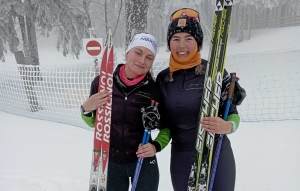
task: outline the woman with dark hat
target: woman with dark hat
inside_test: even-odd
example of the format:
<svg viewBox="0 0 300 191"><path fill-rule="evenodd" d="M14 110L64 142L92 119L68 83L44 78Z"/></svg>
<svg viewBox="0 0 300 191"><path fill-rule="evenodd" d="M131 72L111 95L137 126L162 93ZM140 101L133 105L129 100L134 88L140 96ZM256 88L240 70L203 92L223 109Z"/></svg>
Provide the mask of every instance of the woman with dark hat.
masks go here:
<svg viewBox="0 0 300 191"><path fill-rule="evenodd" d="M170 23L168 28L167 39L168 46L171 52L170 58L169 67L158 74L156 81L160 89L161 98L160 103L161 125L159 140L155 140L152 144L156 145L156 151L162 150L168 143L172 139L170 168L172 184L175 191L183 191L187 190L189 176L191 169L191 164L195 146L200 107L204 85L207 61L201 58L200 49L201 51L203 40L203 35L200 23L198 12L191 9L185 8L176 11L172 14ZM235 105L231 105L228 116L226 121L219 117L204 117L201 122L205 130L216 134L216 142L219 134L225 134L221 151L213 189L215 191L230 191L234 190L235 180L235 161L230 142L226 135L235 132L239 124L240 119ZM225 108L226 92L229 86L230 78L227 71L225 69L223 77L222 91L219 109L219 116L223 113Z"/></svg>

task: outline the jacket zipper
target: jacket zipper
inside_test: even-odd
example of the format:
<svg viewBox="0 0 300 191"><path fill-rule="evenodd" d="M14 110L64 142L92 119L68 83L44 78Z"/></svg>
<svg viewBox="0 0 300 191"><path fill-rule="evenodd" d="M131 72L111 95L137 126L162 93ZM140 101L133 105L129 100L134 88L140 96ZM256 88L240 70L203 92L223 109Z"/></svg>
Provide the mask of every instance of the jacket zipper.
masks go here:
<svg viewBox="0 0 300 191"><path fill-rule="evenodd" d="M184 89L185 80L186 70L183 70L183 76L182 89Z"/></svg>
<svg viewBox="0 0 300 191"><path fill-rule="evenodd" d="M123 120L124 122L125 120L125 115L127 100L129 95L131 94L137 89L148 83L148 81L144 81L146 82L142 82L139 86L136 87L128 93L125 93L124 104ZM123 121L122 132L122 143L124 143L124 131L125 127L124 128L124 123ZM126 156L126 152L128 151L125 151L124 154L124 160L127 164L126 158L127 158ZM122 144L124 145L126 144Z"/></svg>

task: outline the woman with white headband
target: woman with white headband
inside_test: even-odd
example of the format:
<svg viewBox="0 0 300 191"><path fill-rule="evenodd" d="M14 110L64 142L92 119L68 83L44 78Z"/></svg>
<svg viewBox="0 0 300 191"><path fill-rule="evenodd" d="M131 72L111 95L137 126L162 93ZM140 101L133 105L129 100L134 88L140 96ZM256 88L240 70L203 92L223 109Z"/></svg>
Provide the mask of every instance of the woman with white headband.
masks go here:
<svg viewBox="0 0 300 191"><path fill-rule="evenodd" d="M157 52L157 42L154 36L145 33L141 33L135 35L128 47L126 51L126 63L118 65L113 75L112 109L110 137L110 147L108 171L108 176L107 191L128 191L129 185L129 177L133 180L138 157L144 158L136 189L138 191L154 191L158 189L159 173L156 156L156 149L154 145L150 144L152 141L151 137L148 144L140 146L144 132L144 128L142 118L141 108L146 108L151 104L151 100L158 101L160 95L158 88L149 71L151 68ZM109 92L98 92L99 75L93 81L91 85L90 97L82 104L82 119L91 127L95 127L95 110L107 102L109 94Z"/></svg>

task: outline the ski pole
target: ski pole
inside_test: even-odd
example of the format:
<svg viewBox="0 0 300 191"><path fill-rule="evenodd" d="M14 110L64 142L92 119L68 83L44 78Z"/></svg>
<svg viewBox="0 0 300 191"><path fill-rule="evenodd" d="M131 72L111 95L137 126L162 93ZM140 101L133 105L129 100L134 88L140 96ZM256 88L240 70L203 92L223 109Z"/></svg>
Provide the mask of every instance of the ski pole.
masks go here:
<svg viewBox="0 0 300 191"><path fill-rule="evenodd" d="M142 110L143 114L143 121L145 130L144 133L142 143L142 145L144 145L148 143L151 135L151 130L156 128L156 124L154 118L158 120L159 120L160 117L158 113L157 114L157 109L158 103L153 100L151 102L151 106L149 106L145 111L144 107ZM141 169L143 161L143 157L139 157L137 163L135 171L134 176L132 183L131 191L135 191L136 189L137 183ZM147 123L146 121L147 119ZM151 111L148 111L149 110Z"/></svg>
<svg viewBox="0 0 300 191"><path fill-rule="evenodd" d="M212 165L210 178L209 185L209 191L212 191L213 186L215 177L216 175L216 171L220 154L223 139L224 135L220 133L216 147L215 153ZM225 109L223 119L226 120L228 116L228 114L232 100L235 84L236 73L230 73L231 79L231 80L228 93L228 98L227 100Z"/></svg>

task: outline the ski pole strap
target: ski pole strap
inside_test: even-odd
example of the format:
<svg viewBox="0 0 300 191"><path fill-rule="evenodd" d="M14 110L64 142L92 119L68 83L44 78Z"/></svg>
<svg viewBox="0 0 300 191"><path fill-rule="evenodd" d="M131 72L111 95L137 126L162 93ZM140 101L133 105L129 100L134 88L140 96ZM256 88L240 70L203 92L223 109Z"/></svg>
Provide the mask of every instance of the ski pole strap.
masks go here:
<svg viewBox="0 0 300 191"><path fill-rule="evenodd" d="M235 85L233 91L233 95L231 99L232 100L232 104L237 106L241 104L246 96L246 92L244 88L241 87L238 81L239 81L239 79L236 75L236 73L232 73L229 75L233 74L235 79Z"/></svg>
<svg viewBox="0 0 300 191"><path fill-rule="evenodd" d="M159 122L160 118L160 115L158 111L158 102L155 102L153 99L151 102L151 105L146 108L147 109L143 108L141 109L142 115L143 125L145 129L152 130L158 128L159 128L160 124Z"/></svg>

